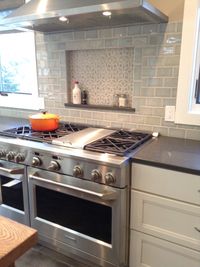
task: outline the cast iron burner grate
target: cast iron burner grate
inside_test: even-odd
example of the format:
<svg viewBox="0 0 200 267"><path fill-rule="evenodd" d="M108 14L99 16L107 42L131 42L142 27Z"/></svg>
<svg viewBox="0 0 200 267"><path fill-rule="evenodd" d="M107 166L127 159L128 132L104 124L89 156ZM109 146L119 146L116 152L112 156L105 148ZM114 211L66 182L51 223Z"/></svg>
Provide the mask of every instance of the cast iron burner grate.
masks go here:
<svg viewBox="0 0 200 267"><path fill-rule="evenodd" d="M87 126L79 124L64 123L60 123L59 126L59 128L53 131L35 131L28 125L18 127L10 129L3 131L4 134L13 136L34 141L41 141L50 142L54 139L70 134L70 133L79 131L84 129L88 127Z"/></svg>
<svg viewBox="0 0 200 267"><path fill-rule="evenodd" d="M127 131L119 130L108 136L95 141L85 146L84 149L92 151L108 153L117 155L121 156L125 156L128 153L132 152L134 149L148 140L152 137L152 135L148 133L144 133L133 131Z"/></svg>

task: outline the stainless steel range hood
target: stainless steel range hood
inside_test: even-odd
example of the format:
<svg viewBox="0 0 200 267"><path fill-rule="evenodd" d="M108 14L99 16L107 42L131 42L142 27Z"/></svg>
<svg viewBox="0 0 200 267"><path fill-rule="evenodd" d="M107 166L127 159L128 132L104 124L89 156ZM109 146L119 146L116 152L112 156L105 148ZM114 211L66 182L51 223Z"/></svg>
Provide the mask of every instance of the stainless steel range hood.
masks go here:
<svg viewBox="0 0 200 267"><path fill-rule="evenodd" d="M168 21L168 17L150 4L144 0L31 0L31 1L17 9L7 17L0 21L0 25L13 25L13 27L22 27L28 29L44 32L69 31L103 27L111 27L143 23L159 23ZM111 15L106 16L101 13L106 11L110 11ZM59 17L64 17L66 21L60 21Z"/></svg>
<svg viewBox="0 0 200 267"><path fill-rule="evenodd" d="M1 0L0 3L0 21L4 18L12 13L15 9L20 7L20 6L24 4L24 0ZM16 29L16 27L13 29L12 25L6 25L1 26L0 24L0 34L3 33L3 34L6 33L18 32L22 30L20 29Z"/></svg>

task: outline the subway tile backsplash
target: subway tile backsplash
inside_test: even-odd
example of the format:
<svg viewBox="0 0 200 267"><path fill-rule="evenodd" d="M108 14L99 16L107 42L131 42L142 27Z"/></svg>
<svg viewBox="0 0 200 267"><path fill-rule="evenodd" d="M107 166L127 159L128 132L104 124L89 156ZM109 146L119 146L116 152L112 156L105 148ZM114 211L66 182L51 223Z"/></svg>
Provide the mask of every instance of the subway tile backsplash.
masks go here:
<svg viewBox="0 0 200 267"><path fill-rule="evenodd" d="M45 98L45 107L47 111L59 114L63 120L74 122L87 123L94 125L154 131L159 131L162 135L200 140L200 127L194 126L176 124L164 121L164 110L166 105L175 105L178 77L180 53L182 22L172 22L167 24L142 25L86 31L62 33L48 34L36 33L37 58L39 90L41 96ZM128 93L131 101L131 106L136 108L136 113L127 113L111 111L85 110L81 109L65 108L63 103L70 102L70 94L72 89L71 80L79 79L89 91L92 104L112 104L112 95L119 92ZM6 115L15 116L16 110L1 108L0 115ZM17 113L19 117L26 117L34 112L23 110ZM109 63L111 64L109 76L106 67ZM91 65L91 70L85 68L86 64ZM107 63L101 60L102 56L106 57ZM127 75L120 73L127 68ZM94 75L93 71L99 71L99 76ZM109 57L108 52L115 53ZM113 76L114 82L108 77ZM69 55L72 62L68 61ZM114 65L115 59L118 64Z"/></svg>

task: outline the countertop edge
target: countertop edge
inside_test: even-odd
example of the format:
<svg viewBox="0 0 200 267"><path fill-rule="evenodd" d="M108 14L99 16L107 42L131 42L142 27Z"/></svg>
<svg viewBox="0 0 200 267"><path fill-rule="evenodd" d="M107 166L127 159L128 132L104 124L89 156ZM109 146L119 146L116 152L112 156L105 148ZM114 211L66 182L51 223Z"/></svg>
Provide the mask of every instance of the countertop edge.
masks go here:
<svg viewBox="0 0 200 267"><path fill-rule="evenodd" d="M200 175L200 170L197 170L188 168L181 166L166 164L160 162L156 162L148 160L137 158L132 158L132 163L138 163L154 167L157 167L170 170L186 173L196 175Z"/></svg>

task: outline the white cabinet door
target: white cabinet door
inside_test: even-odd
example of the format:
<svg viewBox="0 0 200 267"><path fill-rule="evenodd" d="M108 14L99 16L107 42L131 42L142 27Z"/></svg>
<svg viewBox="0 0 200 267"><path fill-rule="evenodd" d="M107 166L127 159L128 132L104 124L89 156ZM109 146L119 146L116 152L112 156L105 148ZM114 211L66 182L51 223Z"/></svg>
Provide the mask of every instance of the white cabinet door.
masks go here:
<svg viewBox="0 0 200 267"><path fill-rule="evenodd" d="M195 249L200 251L200 232L198 232L198 228L200 231L200 206L190 204L186 203L141 192L132 189L131 194L131 228L148 234L153 235L158 237L190 248Z"/></svg>
<svg viewBox="0 0 200 267"><path fill-rule="evenodd" d="M130 258L130 267L200 267L200 253L194 250L189 249L163 240L158 238L153 237L136 231L131 231L131 235Z"/></svg>
<svg viewBox="0 0 200 267"><path fill-rule="evenodd" d="M132 188L151 193L187 202L195 204L200 205L200 176L186 173L169 170L135 163L132 163Z"/></svg>

